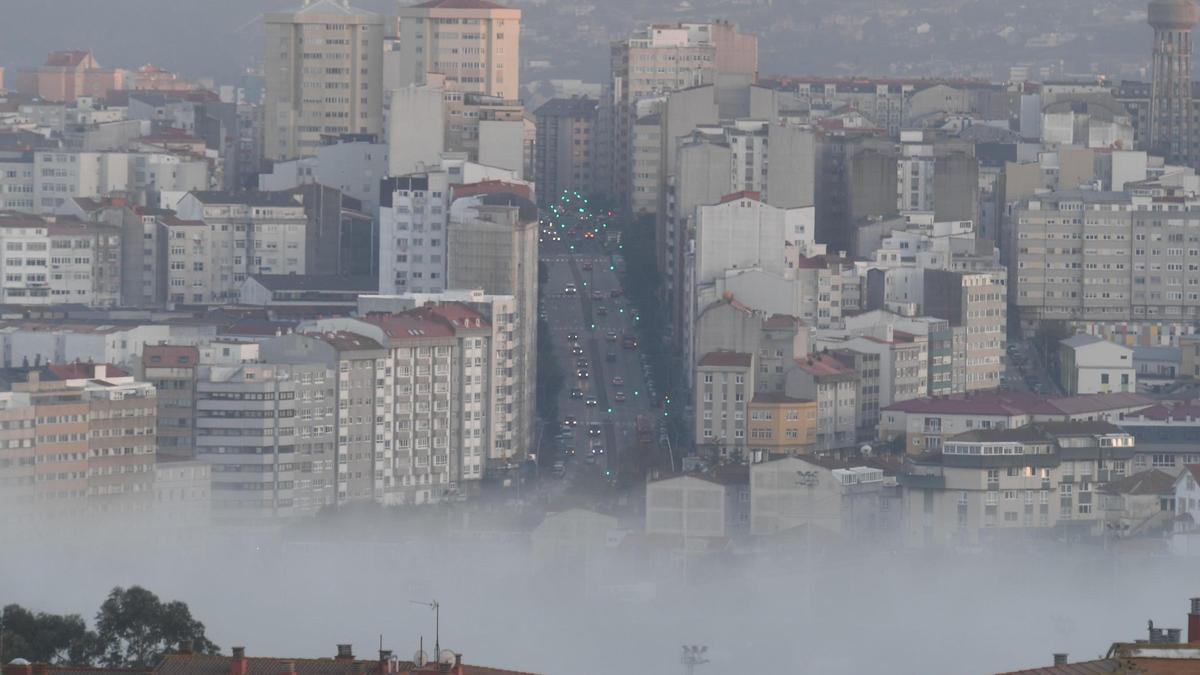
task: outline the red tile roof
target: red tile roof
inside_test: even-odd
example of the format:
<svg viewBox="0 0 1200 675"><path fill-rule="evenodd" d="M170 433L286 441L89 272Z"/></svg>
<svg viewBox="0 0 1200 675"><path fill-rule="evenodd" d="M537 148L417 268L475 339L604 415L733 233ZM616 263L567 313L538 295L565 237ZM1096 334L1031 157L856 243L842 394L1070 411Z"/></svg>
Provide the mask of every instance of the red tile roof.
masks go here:
<svg viewBox="0 0 1200 675"><path fill-rule="evenodd" d="M488 0L432 0L413 6L419 8L444 9L508 9L510 8Z"/></svg>
<svg viewBox="0 0 1200 675"><path fill-rule="evenodd" d="M699 366L718 367L738 367L749 368L752 364L752 355L747 353L727 351L708 352L700 359Z"/></svg>
<svg viewBox="0 0 1200 675"><path fill-rule="evenodd" d="M911 413L965 414L1014 416L1024 414L1066 415L1109 410L1152 403L1152 399L1136 394L1121 393L1095 394L1050 399L1024 392L983 391L971 393L937 397L912 399L887 406L884 410Z"/></svg>
<svg viewBox="0 0 1200 675"><path fill-rule="evenodd" d="M798 367L816 377L832 376L837 375L854 375L855 371L851 368L845 366L835 358L831 356L822 354L808 357L796 360Z"/></svg>
<svg viewBox="0 0 1200 675"><path fill-rule="evenodd" d="M51 364L46 366L47 370L62 380L73 379L90 379L94 377L97 365L106 367L106 377L128 377L128 373L115 365L107 364L79 363L70 363L68 364Z"/></svg>
<svg viewBox="0 0 1200 675"><path fill-rule="evenodd" d="M718 201L722 204L743 199L750 199L756 201L761 201L761 193L757 191L744 191L746 190L725 195Z"/></svg>
<svg viewBox="0 0 1200 675"><path fill-rule="evenodd" d="M1185 470L1192 475L1193 479L1198 483L1200 483L1200 464L1190 464L1185 466Z"/></svg>
<svg viewBox="0 0 1200 675"><path fill-rule="evenodd" d="M482 194L515 194L526 199L532 199L532 192L529 186L500 180L487 180L474 183L453 186L452 193L454 199L462 198Z"/></svg>
<svg viewBox="0 0 1200 675"><path fill-rule="evenodd" d="M803 323L798 317L782 314L771 314L764 322L763 327L770 330L783 329L792 329Z"/></svg>
<svg viewBox="0 0 1200 675"><path fill-rule="evenodd" d="M359 334L348 331L332 331L328 332L310 332L305 335L321 340L340 351L382 350L383 348L377 341Z"/></svg>
<svg viewBox="0 0 1200 675"><path fill-rule="evenodd" d="M144 366L155 367L180 366L196 366L199 360L199 351L196 347L179 345L146 345L143 349L142 361Z"/></svg>
<svg viewBox="0 0 1200 675"><path fill-rule="evenodd" d="M389 338L400 339L445 338L454 336L454 331L450 324L445 321L428 314L423 315L413 311L397 314L371 314L362 319L367 322L380 327Z"/></svg>
<svg viewBox="0 0 1200 675"><path fill-rule="evenodd" d="M1156 403L1144 409L1133 412L1131 415L1139 415L1151 420L1167 420L1168 418L1177 420L1190 419L1200 419L1200 402L1192 400L1164 400Z"/></svg>
<svg viewBox="0 0 1200 675"><path fill-rule="evenodd" d="M428 313L448 321L456 328L460 327L467 328L490 328L490 323L485 316L464 304L456 302L425 306L421 309Z"/></svg>

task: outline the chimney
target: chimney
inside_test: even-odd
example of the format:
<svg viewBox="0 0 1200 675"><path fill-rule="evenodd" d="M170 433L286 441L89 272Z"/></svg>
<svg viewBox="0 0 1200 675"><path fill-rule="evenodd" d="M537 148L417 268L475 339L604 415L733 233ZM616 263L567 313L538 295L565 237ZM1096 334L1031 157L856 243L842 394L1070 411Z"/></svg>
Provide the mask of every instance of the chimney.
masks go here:
<svg viewBox="0 0 1200 675"><path fill-rule="evenodd" d="M379 652L379 673L392 673L392 662L391 660L393 652L389 650L380 649Z"/></svg>
<svg viewBox="0 0 1200 675"><path fill-rule="evenodd" d="M337 644L337 660L353 660L354 658L351 644Z"/></svg>
<svg viewBox="0 0 1200 675"><path fill-rule="evenodd" d="M105 364L96 364L94 367L93 378L100 379L107 377L107 369Z"/></svg>
<svg viewBox="0 0 1200 675"><path fill-rule="evenodd" d="M232 660L230 666L230 671L229 675L246 675L248 669L245 654L245 648L241 646L232 647Z"/></svg>
<svg viewBox="0 0 1200 675"><path fill-rule="evenodd" d="M1063 666L1068 664L1068 653L1053 653L1053 666Z"/></svg>
<svg viewBox="0 0 1200 675"><path fill-rule="evenodd" d="M177 653L187 655L192 654L193 650L193 641L189 639L184 639L179 642L178 646Z"/></svg>

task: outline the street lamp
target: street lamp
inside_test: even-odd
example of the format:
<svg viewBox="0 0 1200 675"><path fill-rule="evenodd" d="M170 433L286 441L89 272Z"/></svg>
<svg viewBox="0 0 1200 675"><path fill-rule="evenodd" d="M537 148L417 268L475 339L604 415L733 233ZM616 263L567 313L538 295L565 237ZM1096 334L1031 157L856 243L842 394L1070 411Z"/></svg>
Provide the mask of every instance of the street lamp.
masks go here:
<svg viewBox="0 0 1200 675"><path fill-rule="evenodd" d="M710 661L704 656L707 651L707 646L699 645L684 645L682 648L681 662L685 667L687 675L693 675L694 671L697 666L706 664Z"/></svg>

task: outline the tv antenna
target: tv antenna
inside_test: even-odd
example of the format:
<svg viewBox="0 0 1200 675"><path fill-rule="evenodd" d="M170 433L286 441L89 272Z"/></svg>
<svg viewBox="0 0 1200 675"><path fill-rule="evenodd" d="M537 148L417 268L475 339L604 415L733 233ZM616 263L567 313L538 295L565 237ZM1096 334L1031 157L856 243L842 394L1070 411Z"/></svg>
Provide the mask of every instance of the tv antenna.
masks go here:
<svg viewBox="0 0 1200 675"><path fill-rule="evenodd" d="M682 648L681 662L685 667L687 675L693 675L694 671L697 666L703 665L709 662L705 655L707 651L707 646L699 645L684 645Z"/></svg>
<svg viewBox="0 0 1200 675"><path fill-rule="evenodd" d="M437 600L435 599L429 602L410 600L410 603L425 606L431 608L435 614L435 641L434 654L440 655L440 606Z"/></svg>

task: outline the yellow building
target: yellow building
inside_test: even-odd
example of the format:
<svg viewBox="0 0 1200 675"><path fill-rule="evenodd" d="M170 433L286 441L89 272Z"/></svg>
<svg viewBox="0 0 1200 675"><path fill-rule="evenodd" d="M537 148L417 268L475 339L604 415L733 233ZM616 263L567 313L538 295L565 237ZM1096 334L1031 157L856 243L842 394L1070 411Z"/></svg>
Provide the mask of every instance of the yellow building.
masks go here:
<svg viewBox="0 0 1200 675"><path fill-rule="evenodd" d="M497 97L504 101L519 100L519 41L521 10L505 7L490 0L431 0L414 6L400 8L398 13L400 44L400 81L391 85L425 84L429 73L443 74L446 90L476 93Z"/></svg>
<svg viewBox="0 0 1200 675"><path fill-rule="evenodd" d="M816 402L808 399L798 399L778 394L756 393L749 405L749 434L748 445L752 454L764 459L768 456L775 457L810 453L814 449L816 438Z"/></svg>

